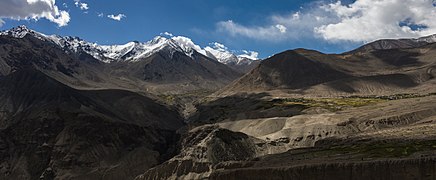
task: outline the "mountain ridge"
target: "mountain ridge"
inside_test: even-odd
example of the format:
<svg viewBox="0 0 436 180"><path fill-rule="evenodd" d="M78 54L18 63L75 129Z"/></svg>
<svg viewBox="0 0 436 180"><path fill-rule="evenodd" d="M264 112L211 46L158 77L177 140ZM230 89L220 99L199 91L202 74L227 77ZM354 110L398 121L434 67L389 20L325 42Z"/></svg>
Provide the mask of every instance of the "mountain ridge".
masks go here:
<svg viewBox="0 0 436 180"><path fill-rule="evenodd" d="M344 53L346 54L368 52L368 51L381 50L395 49L408 48L415 48L429 44L436 43L436 34L431 35L417 38L412 38L390 39L382 39L371 42L364 45L354 50Z"/></svg>
<svg viewBox="0 0 436 180"><path fill-rule="evenodd" d="M398 91L398 93L414 91L420 92L422 87L426 89L433 84L434 70L435 66L432 58L436 52L435 48L436 43L427 43L433 41L424 41L424 44L418 43L413 46L403 47L396 47L388 46L384 49L356 49L354 53L334 54L325 54L314 50L298 49L285 51L262 61L259 66L252 70L236 81L235 81L215 94L226 95L241 92L252 92L277 90L303 95L308 94L317 95L321 96L331 94L348 94L359 93L368 94ZM367 45L369 48L372 44Z"/></svg>
<svg viewBox="0 0 436 180"><path fill-rule="evenodd" d="M27 28L27 27L23 25L11 29L0 32L0 35L8 35L17 38L22 38L28 34L42 40L51 42L65 49L76 53L79 51L83 51L89 54L95 58L103 62L108 63L116 61L137 61L146 58L155 53L168 46L173 48L177 51L185 53L187 56L191 56L194 51L216 60L224 64L236 64L240 66L248 65L257 60L257 53L254 57L251 52L246 51L246 54L236 55L225 49L214 47L207 47L203 49L197 45L189 38L181 36L177 36L168 38L161 36L156 36L151 40L144 43L133 41L120 45L99 45L95 43L91 43L77 37L66 36L64 37L57 35L46 35ZM229 54L232 56L224 57L223 59L223 54Z"/></svg>
<svg viewBox="0 0 436 180"><path fill-rule="evenodd" d="M166 39L156 39L155 42L172 42L171 47L167 46L160 46L159 50L147 57L141 58L141 61L115 61L107 63L97 59L91 54L81 49L92 49L93 46L81 46L77 44L64 43L69 47L56 45L51 39L39 34L27 36L27 29L23 29L26 33L17 33L17 38L13 36L0 36L1 41L0 60L1 67L0 74L5 75L19 69L31 67L42 70L56 79L75 88L119 89L117 88L149 93L185 93L191 91L206 89L212 91L217 89L232 81L240 76L240 74L226 65L214 60L194 51L189 56L182 52L180 47L175 45L175 43ZM78 42L83 41L78 38L69 37L71 42ZM121 56L129 56L128 51ZM165 79L165 81L157 81L158 78Z"/></svg>

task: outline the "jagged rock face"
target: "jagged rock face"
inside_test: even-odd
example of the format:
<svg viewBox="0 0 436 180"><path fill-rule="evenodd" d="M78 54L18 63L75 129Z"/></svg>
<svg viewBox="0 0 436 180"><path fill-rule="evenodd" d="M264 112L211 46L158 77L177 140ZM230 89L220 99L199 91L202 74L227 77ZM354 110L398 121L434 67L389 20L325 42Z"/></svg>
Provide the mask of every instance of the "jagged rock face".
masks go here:
<svg viewBox="0 0 436 180"><path fill-rule="evenodd" d="M175 112L162 105L157 104L150 99L135 93L119 90L84 91L73 89L59 82L36 70L29 69L17 71L5 77L0 77L0 162L0 179L49 179L53 178L66 179L109 179L132 178L147 169L171 157L174 152L174 146L178 140L178 136L175 131L184 126L183 119Z"/></svg>
<svg viewBox="0 0 436 180"><path fill-rule="evenodd" d="M182 141L180 154L163 164L149 170L142 175L137 177L136 179L172 179L183 178L190 179L207 178L213 170L215 165L221 162L232 161L244 161L258 156L262 154L263 149L260 147L266 143L239 132L234 132L214 126L202 126L192 130L186 135Z"/></svg>

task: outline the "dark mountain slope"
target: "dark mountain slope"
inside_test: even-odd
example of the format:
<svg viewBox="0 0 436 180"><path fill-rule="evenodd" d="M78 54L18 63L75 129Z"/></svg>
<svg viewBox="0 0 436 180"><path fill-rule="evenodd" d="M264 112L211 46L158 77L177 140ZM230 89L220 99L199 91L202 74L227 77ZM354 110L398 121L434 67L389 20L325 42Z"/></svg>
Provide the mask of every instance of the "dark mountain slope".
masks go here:
<svg viewBox="0 0 436 180"><path fill-rule="evenodd" d="M169 110L164 106L155 103L151 100L138 94L120 90L86 91L76 90L62 84L40 72L32 70L21 70L0 78L0 138L1 178L12 179L34 179L55 177L59 178L96 179L116 179L132 177L166 159L173 153L173 147L177 139L175 131L184 125L183 120L176 112Z"/></svg>
<svg viewBox="0 0 436 180"><path fill-rule="evenodd" d="M22 38L16 38L8 36L0 36L0 75L7 75L21 69L37 69L46 73L52 77L64 83L74 87L87 88L95 88L105 85L109 87L119 84L116 80L110 82L108 76L103 70L104 64L93 58L87 54L68 54L59 47L50 42L43 41L30 35L28 35Z"/></svg>
<svg viewBox="0 0 436 180"><path fill-rule="evenodd" d="M152 91L163 93L180 93L198 90L201 89L212 91L224 86L239 77L240 74L223 64L197 53L193 54L193 58L189 57L183 53L167 48L164 49L146 58L136 62L119 62L108 65L113 69L117 69L111 75L119 76L126 75L131 79L138 79L147 83L145 88L149 89L155 89Z"/></svg>

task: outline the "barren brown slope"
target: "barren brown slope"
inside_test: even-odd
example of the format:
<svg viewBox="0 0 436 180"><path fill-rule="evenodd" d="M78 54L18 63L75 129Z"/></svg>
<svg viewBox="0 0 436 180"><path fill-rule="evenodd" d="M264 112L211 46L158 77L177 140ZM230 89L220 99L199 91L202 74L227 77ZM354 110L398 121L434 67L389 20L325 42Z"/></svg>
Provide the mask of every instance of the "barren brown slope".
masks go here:
<svg viewBox="0 0 436 180"><path fill-rule="evenodd" d="M296 94L326 95L335 94L374 94L383 93L392 94L413 91L425 91L430 86L435 83L433 78L435 74L436 59L434 58L436 54L436 44L430 44L416 48L400 49L377 50L369 52L356 54L323 54L319 52L299 49L285 52L276 55L264 61L256 68L218 93L222 95L231 94L242 92L252 92L261 91L280 90Z"/></svg>
<svg viewBox="0 0 436 180"><path fill-rule="evenodd" d="M235 83L229 88L242 89L262 89L266 90L270 89L283 88L298 89L309 86L338 79L350 77L345 73L338 70L328 64L316 59L312 59L308 57L296 50L292 50L283 52L263 61L260 65L251 71Z"/></svg>

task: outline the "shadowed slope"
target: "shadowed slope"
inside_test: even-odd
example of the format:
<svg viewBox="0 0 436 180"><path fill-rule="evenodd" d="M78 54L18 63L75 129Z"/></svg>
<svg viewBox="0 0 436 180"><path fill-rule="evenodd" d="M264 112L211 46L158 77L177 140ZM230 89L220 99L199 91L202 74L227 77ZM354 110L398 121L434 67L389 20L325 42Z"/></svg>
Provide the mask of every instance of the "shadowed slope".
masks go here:
<svg viewBox="0 0 436 180"><path fill-rule="evenodd" d="M151 167L171 156L178 135L174 132L184 125L183 120L177 113L162 106L143 96L131 92L119 90L85 91L73 89L57 81L38 71L29 69L15 72L7 76L0 78L0 155L3 169L2 178L14 179L18 178L33 179L56 177L61 178L70 178L93 179L97 178L114 179L133 177L142 171Z"/></svg>

